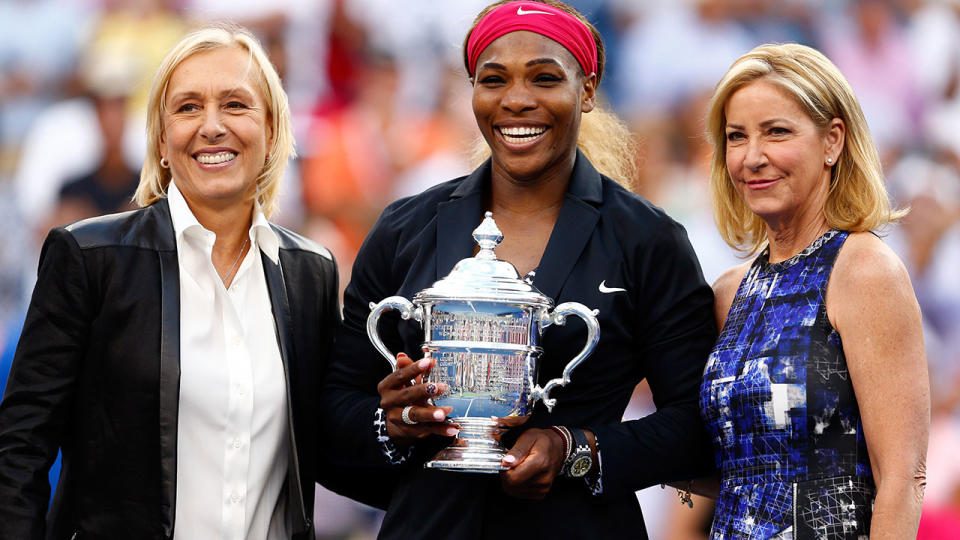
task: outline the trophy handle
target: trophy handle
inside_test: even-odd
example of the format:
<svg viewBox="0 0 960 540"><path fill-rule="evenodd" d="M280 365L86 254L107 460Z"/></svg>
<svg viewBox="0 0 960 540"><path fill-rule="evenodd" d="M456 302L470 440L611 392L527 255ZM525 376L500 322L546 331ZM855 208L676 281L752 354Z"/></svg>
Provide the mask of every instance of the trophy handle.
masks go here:
<svg viewBox="0 0 960 540"><path fill-rule="evenodd" d="M369 306L372 311L368 316L366 327L367 333L370 340L378 352L380 352L387 360L394 371L397 369L397 363L394 355L385 345L378 335L377 326L380 317L383 312L392 309L398 310L402 319L407 321L411 317L419 323L422 321L422 308L415 308L411 302L402 296L392 296L382 300L378 303L370 302Z"/></svg>
<svg viewBox="0 0 960 540"><path fill-rule="evenodd" d="M591 310L579 302L566 302L557 306L552 313L543 312L540 324L541 331L552 324L565 325L566 317L571 314L579 316L585 322L587 329L587 339L584 347L577 356L570 360L564 369L561 378L556 378L549 381L541 389L538 385L533 392L535 398L540 398L550 412L555 405L557 400L549 397L549 392L558 386L564 386L569 383L572 372L586 357L590 355L597 344L599 339L599 324L596 318L598 310Z"/></svg>

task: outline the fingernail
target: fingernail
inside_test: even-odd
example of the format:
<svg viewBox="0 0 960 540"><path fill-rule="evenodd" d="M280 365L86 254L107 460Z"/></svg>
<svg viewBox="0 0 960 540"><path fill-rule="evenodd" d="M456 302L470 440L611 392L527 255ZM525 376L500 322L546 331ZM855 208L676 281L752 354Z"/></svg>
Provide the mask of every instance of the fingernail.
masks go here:
<svg viewBox="0 0 960 540"><path fill-rule="evenodd" d="M437 410L433 412L433 417L434 419L439 421L444 419L445 414L441 410Z"/></svg>
<svg viewBox="0 0 960 540"><path fill-rule="evenodd" d="M505 463L510 464L514 464L516 461L516 457L510 454L508 454L503 457L502 461Z"/></svg>
<svg viewBox="0 0 960 540"><path fill-rule="evenodd" d="M430 384L427 384L425 389L428 394L431 395L435 395L437 392L437 385L433 383L428 383Z"/></svg>
<svg viewBox="0 0 960 540"><path fill-rule="evenodd" d="M449 427L445 430L445 434L448 436L453 436L457 435L458 431L455 427Z"/></svg>
<svg viewBox="0 0 960 540"><path fill-rule="evenodd" d="M399 358L403 358L406 359L408 358L408 354L407 356L406 353L401 352L397 354L398 359Z"/></svg>
<svg viewBox="0 0 960 540"><path fill-rule="evenodd" d="M418 367L423 370L424 369L428 368L431 364L431 360L427 359L423 359L418 362Z"/></svg>

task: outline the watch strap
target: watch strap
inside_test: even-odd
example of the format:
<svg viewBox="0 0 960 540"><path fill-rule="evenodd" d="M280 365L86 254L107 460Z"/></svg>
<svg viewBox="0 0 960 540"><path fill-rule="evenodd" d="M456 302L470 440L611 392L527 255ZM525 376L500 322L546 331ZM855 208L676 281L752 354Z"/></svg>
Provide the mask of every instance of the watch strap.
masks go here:
<svg viewBox="0 0 960 540"><path fill-rule="evenodd" d="M583 476L586 471L583 471L577 474L578 471L571 471L571 466L579 460L586 459L592 468L592 451L585 433L583 429L569 429L573 440L573 447L569 453L563 467L562 472L565 476L579 478Z"/></svg>

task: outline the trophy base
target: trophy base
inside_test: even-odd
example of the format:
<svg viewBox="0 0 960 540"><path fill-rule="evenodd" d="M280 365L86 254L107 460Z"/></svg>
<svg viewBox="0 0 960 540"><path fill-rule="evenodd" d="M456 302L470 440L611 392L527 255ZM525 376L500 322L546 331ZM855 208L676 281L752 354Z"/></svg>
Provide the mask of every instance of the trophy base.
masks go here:
<svg viewBox="0 0 960 540"><path fill-rule="evenodd" d="M498 442L499 437L503 430L496 421L488 418L451 418L452 421L460 425L460 432L451 444L442 450L430 461L424 465L428 468L463 472L486 473L496 473L507 468L500 463L507 451Z"/></svg>

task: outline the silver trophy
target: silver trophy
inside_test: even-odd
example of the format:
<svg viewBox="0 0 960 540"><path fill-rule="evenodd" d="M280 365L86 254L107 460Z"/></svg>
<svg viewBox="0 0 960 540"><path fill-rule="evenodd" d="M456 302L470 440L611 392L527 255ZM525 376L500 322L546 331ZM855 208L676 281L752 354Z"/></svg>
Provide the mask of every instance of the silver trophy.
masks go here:
<svg viewBox="0 0 960 540"><path fill-rule="evenodd" d="M497 259L493 250L504 238L488 211L483 221L472 234L480 249L476 256L461 260L447 276L415 295L412 302L401 296L392 296L370 305L371 311L367 321L367 333L375 348L397 369L394 353L387 349L378 335L377 326L381 314L390 309L398 310L403 320L413 319L422 325L425 337L422 349L425 358L436 358L437 364L425 376L424 382L445 383L450 391L431 400L430 405L454 407L448 419L460 425L460 432L452 443L425 465L429 468L488 473L502 471L501 460L507 451L498 442L503 431L527 420L538 398L550 411L557 401L549 396L552 389L570 382L571 373L593 350L600 338L596 312L577 302L562 303L552 310L553 301L520 277L512 264ZM578 315L587 325L586 345L565 367L561 377L549 381L542 387L536 383L542 349L539 345L540 334L552 324L564 325L567 315Z"/></svg>

